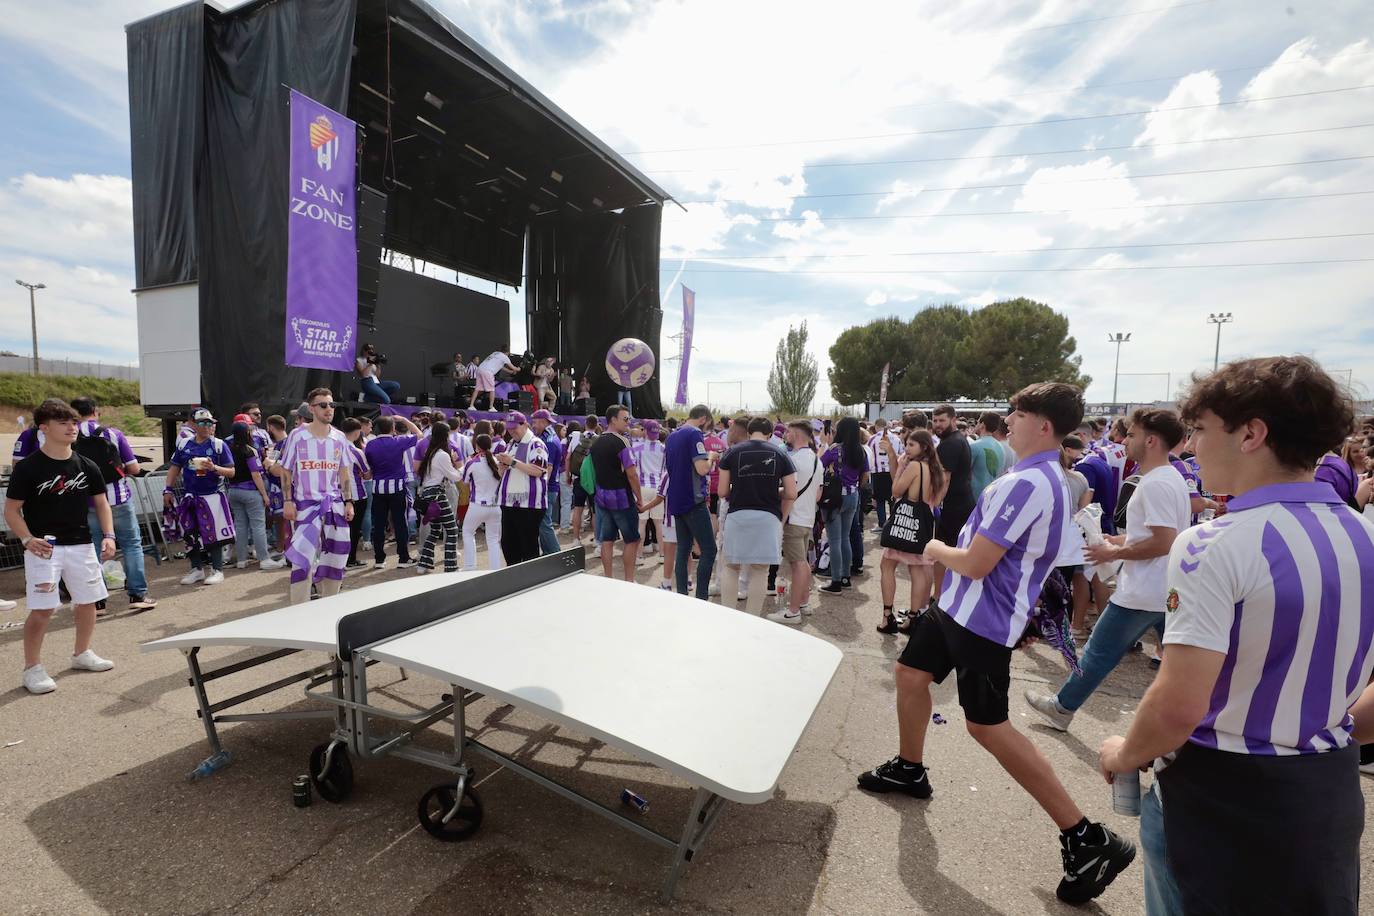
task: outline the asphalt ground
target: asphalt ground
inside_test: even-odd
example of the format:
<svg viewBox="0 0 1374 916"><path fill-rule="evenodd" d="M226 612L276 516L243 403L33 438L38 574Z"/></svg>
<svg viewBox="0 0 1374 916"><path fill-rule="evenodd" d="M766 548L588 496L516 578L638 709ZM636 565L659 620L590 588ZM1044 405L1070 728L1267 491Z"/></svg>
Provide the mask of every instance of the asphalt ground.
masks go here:
<svg viewBox="0 0 1374 916"><path fill-rule="evenodd" d="M656 900L670 854L486 760L476 763L486 817L478 834L464 843L439 843L417 827L416 804L440 773L405 761L358 762L355 792L343 803L293 808L291 782L329 730L323 721L247 722L220 729L234 763L205 781L188 782L185 777L208 753L180 652L139 653L144 641L283 605L288 582L285 573L230 569L222 586L182 587L176 581L188 568L183 560L149 568L157 609L132 615L118 593L98 626L94 648L118 666L103 675L64 670L72 639L70 613L58 613L44 648L44 662L60 686L54 694L31 697L20 688L21 640L23 607L0 618L0 737L0 757L0 911L7 913L513 913L628 914L666 911ZM845 660L769 803L729 806L704 849L684 871L672 909L681 913L1020 914L1076 912L1053 897L1061 869L1055 827L967 733L951 679L936 690L935 708L947 722L930 728L926 759L936 792L930 801L858 791L854 776L896 753L893 665L904 639L874 632L880 611L876 565L848 595L815 595L804 630L841 647ZM650 801L644 823L676 837L691 803L690 786L624 753L488 699L468 711L483 741L611 806L626 786ZM1139 822L1111 813L1110 790L1095 773L1096 750L1104 737L1124 731L1151 676L1145 654L1130 654L1079 714L1067 735L1037 724L1020 691L1061 681L1065 666L1052 650L1039 647L1015 654L1011 720L1041 747L1086 814L1133 838ZM399 707L432 705L443 685L380 666L370 682ZM1082 913L1142 914L1140 858ZM294 655L210 685L213 699L324 660ZM238 711L274 711L307 705L298 685L264 697ZM654 652L653 632L621 633L626 652ZM23 597L22 571L0 572L0 597ZM347 589L410 573L388 570L348 575ZM244 658L251 653L206 649L206 661ZM657 560L640 565L640 582L658 582ZM1365 869L1363 895L1374 900L1374 869ZM1365 834L1363 859L1374 862L1374 842ZM1374 780L1364 780L1366 799L1374 802ZM433 747L447 742L442 727L433 733Z"/></svg>

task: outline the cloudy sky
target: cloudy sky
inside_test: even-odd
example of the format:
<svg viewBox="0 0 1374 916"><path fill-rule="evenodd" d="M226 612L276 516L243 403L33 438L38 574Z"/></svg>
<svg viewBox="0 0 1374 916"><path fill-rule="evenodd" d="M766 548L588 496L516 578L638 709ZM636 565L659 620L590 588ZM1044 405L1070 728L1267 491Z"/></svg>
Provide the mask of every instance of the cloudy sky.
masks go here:
<svg viewBox="0 0 1374 916"><path fill-rule="evenodd" d="M1115 350L1108 333L1132 333L1121 353L1121 399L1160 399L1188 373L1211 365L1215 339L1208 312L1234 312L1221 338L1221 359L1281 352L1308 352L1368 393L1374 384L1374 7L1364 0L1197 0L932 2L921 0L633 2L629 0L431 0L438 8L685 202L664 211L665 334L680 321L680 283L697 290L698 316L690 395L728 407L740 400L761 407L774 344L790 323L807 321L822 369L830 341L850 324L952 301L971 309L999 298L1027 295L1066 313L1092 383L1090 401L1110 398ZM0 68L7 128L0 155L0 348L29 352L27 295L8 278L45 282L39 326L42 355L130 362L135 358L124 24L171 4L157 0L49 0L12 10L0 22Z"/></svg>

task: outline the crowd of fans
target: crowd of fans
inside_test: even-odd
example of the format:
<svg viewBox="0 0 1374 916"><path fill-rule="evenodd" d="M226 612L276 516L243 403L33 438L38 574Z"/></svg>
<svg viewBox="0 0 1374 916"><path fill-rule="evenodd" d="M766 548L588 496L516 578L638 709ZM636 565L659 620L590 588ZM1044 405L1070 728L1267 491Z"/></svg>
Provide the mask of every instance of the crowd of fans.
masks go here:
<svg viewBox="0 0 1374 916"><path fill-rule="evenodd" d="M1009 722L1011 651L1041 639L1064 654L1068 675L1054 693L1027 691L1026 700L1052 729L1069 730L1077 710L1148 633L1156 632L1158 672L1125 736L1108 739L1099 755L1106 780L1152 768L1157 777L1140 804L1148 912L1307 912L1354 912L1363 812L1357 772L1374 766L1374 523L1374 417L1356 421L1348 396L1309 359L1274 358L1234 363L1197 380L1178 411L1149 407L1111 421L1084 418L1081 391L1060 383L1033 384L1012 397L1010 412L964 417L951 404L877 421L719 417L697 405L680 421L634 420L623 405L567 423L546 408L493 421L429 410L336 422L333 393L316 388L288 419L245 403L219 439L211 411L197 410L169 460L163 531L187 545L187 587L222 583L226 546L234 545L236 567L289 568L291 601L336 593L347 571L388 567L390 547L401 569L475 569L481 528L489 568L521 562L592 536L604 574L635 582L643 563L663 554L656 587L698 597L733 596L746 612L796 626L822 601L845 601L867 569L865 533L878 534L881 613L873 624L884 636L909 635L896 666L897 755L857 777L862 790L927 798L935 791L924 761L932 686L953 672L969 732L1037 802L1060 831L1064 901L1093 899L1136 857L1136 845L1080 811L1032 740ZM114 666L89 647L95 619L107 596L100 563L121 551L130 608L152 609L126 475L141 473L122 432L101 426L94 401L44 401L17 447L5 518L26 549L25 687L37 694L56 688L39 661L43 635L65 585L77 618L72 667L98 671ZM910 598L898 607L897 577L905 569ZM495 369L475 364L478 388L490 383Z"/></svg>

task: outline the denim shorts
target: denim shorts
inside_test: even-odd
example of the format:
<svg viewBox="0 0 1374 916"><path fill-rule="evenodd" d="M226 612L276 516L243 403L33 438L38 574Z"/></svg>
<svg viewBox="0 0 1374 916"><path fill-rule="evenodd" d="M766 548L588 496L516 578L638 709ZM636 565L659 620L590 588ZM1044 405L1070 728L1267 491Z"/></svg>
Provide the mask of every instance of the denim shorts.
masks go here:
<svg viewBox="0 0 1374 916"><path fill-rule="evenodd" d="M616 540L618 536L626 543L635 543L640 540L639 527L639 515L634 507L619 509L613 509L602 506L596 506L595 517L595 531L597 541L602 543Z"/></svg>

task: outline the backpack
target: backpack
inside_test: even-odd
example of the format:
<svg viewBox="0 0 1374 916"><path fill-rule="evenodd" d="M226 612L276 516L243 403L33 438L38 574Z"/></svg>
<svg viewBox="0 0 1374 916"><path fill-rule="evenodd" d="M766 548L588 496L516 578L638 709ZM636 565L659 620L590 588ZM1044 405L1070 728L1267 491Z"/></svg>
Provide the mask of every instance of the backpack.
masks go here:
<svg viewBox="0 0 1374 916"><path fill-rule="evenodd" d="M843 488L840 472L842 457L832 465L824 467L821 487L817 499L817 505L819 509L828 512L838 510L841 506L843 498Z"/></svg>
<svg viewBox="0 0 1374 916"><path fill-rule="evenodd" d="M106 436L106 429L97 425L92 430L90 434L80 433L73 447L74 451L95 463L99 469L105 486L114 485L126 475L118 446Z"/></svg>
<svg viewBox="0 0 1374 916"><path fill-rule="evenodd" d="M590 496L594 496L596 491L596 480L593 462L584 460L581 464L580 468L578 472L579 483L583 490Z"/></svg>
<svg viewBox="0 0 1374 916"><path fill-rule="evenodd" d="M568 459L568 468L571 475L580 477L580 473L583 462L589 452L592 443L596 437L588 432L581 437L578 444L572 451Z"/></svg>

